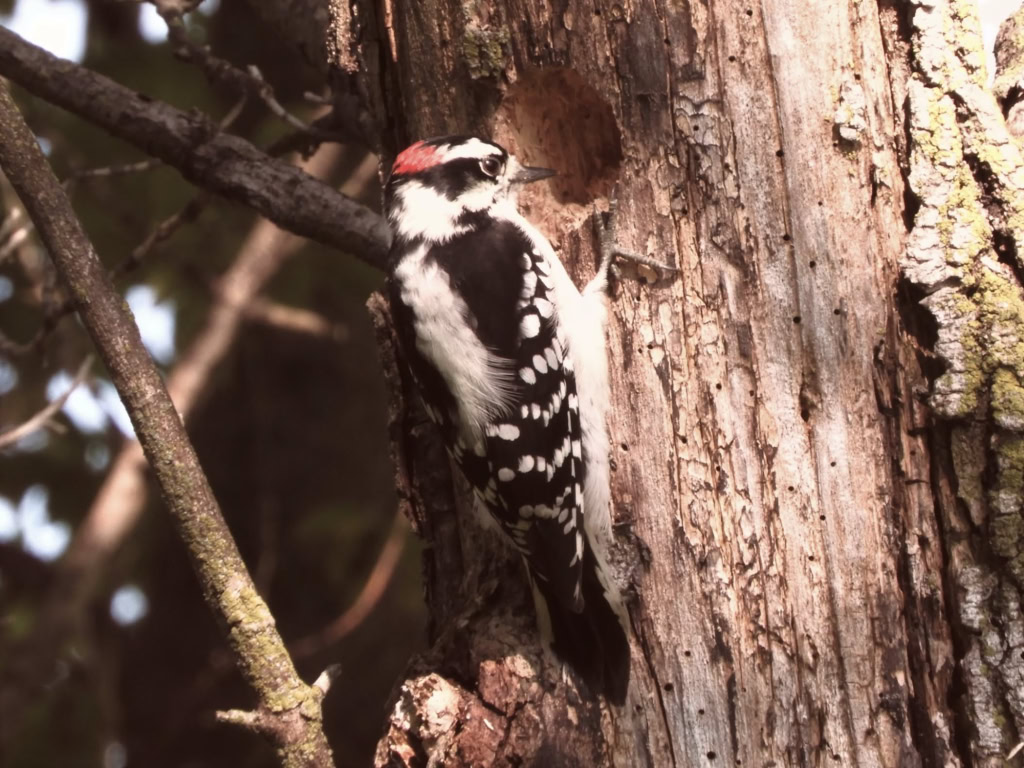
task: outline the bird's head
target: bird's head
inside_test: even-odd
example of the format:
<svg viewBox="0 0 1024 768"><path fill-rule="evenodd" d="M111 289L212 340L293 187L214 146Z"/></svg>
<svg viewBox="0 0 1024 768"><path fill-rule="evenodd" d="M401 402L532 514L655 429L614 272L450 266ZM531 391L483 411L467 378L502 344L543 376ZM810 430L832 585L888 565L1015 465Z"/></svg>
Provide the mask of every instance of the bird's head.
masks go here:
<svg viewBox="0 0 1024 768"><path fill-rule="evenodd" d="M416 142L397 156L385 188L385 212L396 236L409 240L416 239L443 241L479 225L482 216L499 211L502 206L514 205L518 185L552 176L555 172L549 169L524 166L501 146L487 140L464 136L448 136Z"/></svg>

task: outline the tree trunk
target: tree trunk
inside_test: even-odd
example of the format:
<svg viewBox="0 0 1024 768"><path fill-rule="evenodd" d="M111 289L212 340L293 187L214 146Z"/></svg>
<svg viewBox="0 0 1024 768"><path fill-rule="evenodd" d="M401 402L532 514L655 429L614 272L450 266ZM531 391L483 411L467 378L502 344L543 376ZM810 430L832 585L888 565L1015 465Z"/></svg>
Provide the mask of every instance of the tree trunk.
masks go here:
<svg viewBox="0 0 1024 768"><path fill-rule="evenodd" d="M986 85L977 21L970 3L823 2L704 3L393 0L377 8L383 50L385 122L398 127L392 148L434 134L475 132L492 137L531 164L557 168L559 176L521 201L581 284L594 270L591 213L617 188L621 245L679 266L679 275L647 284L626 268L610 316L614 514L620 575L631 596L634 665L627 707L614 709L579 695L540 654L523 572L497 539L475 527L464 493L393 362L384 306L372 303L396 400L393 438L410 514L430 543L424 573L434 629L432 651L414 662L396 697L376 765L697 766L701 765L994 766L1024 734L1022 454L1024 415L1020 272L1020 156Z"/></svg>

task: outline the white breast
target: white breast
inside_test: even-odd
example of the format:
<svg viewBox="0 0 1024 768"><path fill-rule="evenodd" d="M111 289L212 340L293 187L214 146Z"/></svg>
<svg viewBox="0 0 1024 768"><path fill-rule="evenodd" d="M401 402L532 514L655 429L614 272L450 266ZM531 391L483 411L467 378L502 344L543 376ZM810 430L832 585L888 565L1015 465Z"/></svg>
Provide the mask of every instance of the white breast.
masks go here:
<svg viewBox="0 0 1024 768"><path fill-rule="evenodd" d="M512 362L496 355L484 346L467 321L469 314L466 304L452 289L448 274L436 263L426 258L428 246L422 246L402 259L394 272L394 278L399 282L402 301L413 311L417 350L438 370L455 399L458 411L455 418L467 446L474 446L482 439L485 426L499 419L510 411L514 382L514 366Z"/></svg>

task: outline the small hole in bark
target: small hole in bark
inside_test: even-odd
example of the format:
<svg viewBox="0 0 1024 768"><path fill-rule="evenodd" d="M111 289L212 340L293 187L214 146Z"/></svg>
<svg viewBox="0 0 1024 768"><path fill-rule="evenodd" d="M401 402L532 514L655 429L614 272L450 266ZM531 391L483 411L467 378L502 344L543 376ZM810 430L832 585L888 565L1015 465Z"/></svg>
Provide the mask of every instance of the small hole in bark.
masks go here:
<svg viewBox="0 0 1024 768"><path fill-rule="evenodd" d="M833 461L829 463L831 467L835 467L837 462Z"/></svg>
<svg viewBox="0 0 1024 768"><path fill-rule="evenodd" d="M822 514L820 515L819 516L819 520L824 521L826 520L826 515Z"/></svg>
<svg viewBox="0 0 1024 768"><path fill-rule="evenodd" d="M861 75L858 73L854 73L854 78L856 81L860 81L861 79Z"/></svg>
<svg viewBox="0 0 1024 768"><path fill-rule="evenodd" d="M783 235L782 240L785 242L790 242L792 238L791 237L788 233Z"/></svg>
<svg viewBox="0 0 1024 768"><path fill-rule="evenodd" d="M703 715L705 714L705 710L703 708L699 708L701 709L698 709L698 715Z"/></svg>
<svg viewBox="0 0 1024 768"><path fill-rule="evenodd" d="M663 690L667 692L671 692L675 689L673 683L669 682L663 685Z"/></svg>
<svg viewBox="0 0 1024 768"><path fill-rule="evenodd" d="M809 555L808 558L808 560L813 561L815 560L815 556L813 555Z"/></svg>
<svg viewBox="0 0 1024 768"><path fill-rule="evenodd" d="M790 485L788 487L788 491L792 492L795 490L794 486Z"/></svg>
<svg viewBox="0 0 1024 768"><path fill-rule="evenodd" d="M801 408L800 414L803 421L807 422L810 416L810 412L808 408L804 407L805 408Z"/></svg>
<svg viewBox="0 0 1024 768"><path fill-rule="evenodd" d="M721 383L716 383L715 388L716 386L716 390L721 390L722 388L722 387Z"/></svg>
<svg viewBox="0 0 1024 768"><path fill-rule="evenodd" d="M710 752L707 752L707 757L710 761L714 761L715 760L717 756L716 752L712 751L708 751Z"/></svg>
<svg viewBox="0 0 1024 768"><path fill-rule="evenodd" d="M524 164L553 168L558 174L545 184L530 186L522 193L539 195L549 190L558 202L587 204L598 198L609 196L619 172L622 159L621 138L612 109L605 96L574 70L565 67L526 71L508 91L497 111L494 121L493 139L513 152Z"/></svg>
<svg viewBox="0 0 1024 768"><path fill-rule="evenodd" d="M745 12L748 17L752 17L753 16L753 12L751 9L747 9Z"/></svg>
<svg viewBox="0 0 1024 768"><path fill-rule="evenodd" d="M629 448L627 443L623 442L620 445L621 450L625 452L628 452Z"/></svg>
<svg viewBox="0 0 1024 768"><path fill-rule="evenodd" d="M687 444L688 443L688 439L686 436L682 436L684 437L681 437L681 441L683 444Z"/></svg>
<svg viewBox="0 0 1024 768"><path fill-rule="evenodd" d="M809 265L812 269L816 267L816 261L814 260L810 260Z"/></svg>
<svg viewBox="0 0 1024 768"><path fill-rule="evenodd" d="M841 315L841 310L840 308L836 308L833 310L833 314L837 316Z"/></svg>
<svg viewBox="0 0 1024 768"><path fill-rule="evenodd" d="M734 62L736 61L736 57L734 55L731 55L727 57L729 62Z"/></svg>
<svg viewBox="0 0 1024 768"><path fill-rule="evenodd" d="M667 37L663 39L664 44L669 45L671 44L671 39Z"/></svg>
<svg viewBox="0 0 1024 768"><path fill-rule="evenodd" d="M784 150L780 148L775 153L776 157L780 158L784 157Z"/></svg>
<svg viewBox="0 0 1024 768"><path fill-rule="evenodd" d="M823 206L823 201L821 200L820 199L817 203L818 206L821 207Z"/></svg>
<svg viewBox="0 0 1024 768"><path fill-rule="evenodd" d="M684 651L684 656L688 658L692 656L691 651L687 650Z"/></svg>
<svg viewBox="0 0 1024 768"><path fill-rule="evenodd" d="M752 390L748 390L748 395L752 397L755 395L755 391L751 389Z"/></svg>
<svg viewBox="0 0 1024 768"><path fill-rule="evenodd" d="M802 318L798 315L793 317L793 323L796 324L800 324Z"/></svg>

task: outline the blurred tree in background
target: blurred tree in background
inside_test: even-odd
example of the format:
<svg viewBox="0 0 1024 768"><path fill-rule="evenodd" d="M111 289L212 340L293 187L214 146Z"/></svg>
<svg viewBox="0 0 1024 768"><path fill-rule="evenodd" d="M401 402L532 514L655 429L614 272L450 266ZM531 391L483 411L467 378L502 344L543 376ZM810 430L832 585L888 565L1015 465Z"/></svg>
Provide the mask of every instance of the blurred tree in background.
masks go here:
<svg viewBox="0 0 1024 768"><path fill-rule="evenodd" d="M117 275L152 351L161 364L228 523L304 679L311 680L330 662L341 662L343 676L325 704L325 726L340 765L365 765L379 736L386 698L405 661L425 640L418 553L397 512L387 445L385 403L373 334L363 303L383 276L355 260L280 230L240 206L202 195L175 171L156 164L92 176L87 170L141 162L145 155L70 114L12 88L103 260ZM185 557L125 427L101 364L95 362L60 416L0 451L0 674L14 717L0 725L11 766L274 766L273 750L250 734L213 722L214 710L243 705L252 697L234 667ZM68 389L92 345L73 315L55 319L55 276L11 189L0 181L0 431L20 424ZM83 65L183 110L196 108L216 119L234 117L229 130L266 149L296 130L260 101L210 83L196 64L176 58L170 44L144 36L139 16L154 15L149 5L88 1ZM303 94L323 89L324 77L242 0L221 0L187 16L189 36L243 67L255 63L286 110L308 122L327 110ZM376 210L380 204L376 159L358 147L330 142L304 163L308 171ZM0 2L0 23L29 12L57 27L74 27L72 3Z"/></svg>

